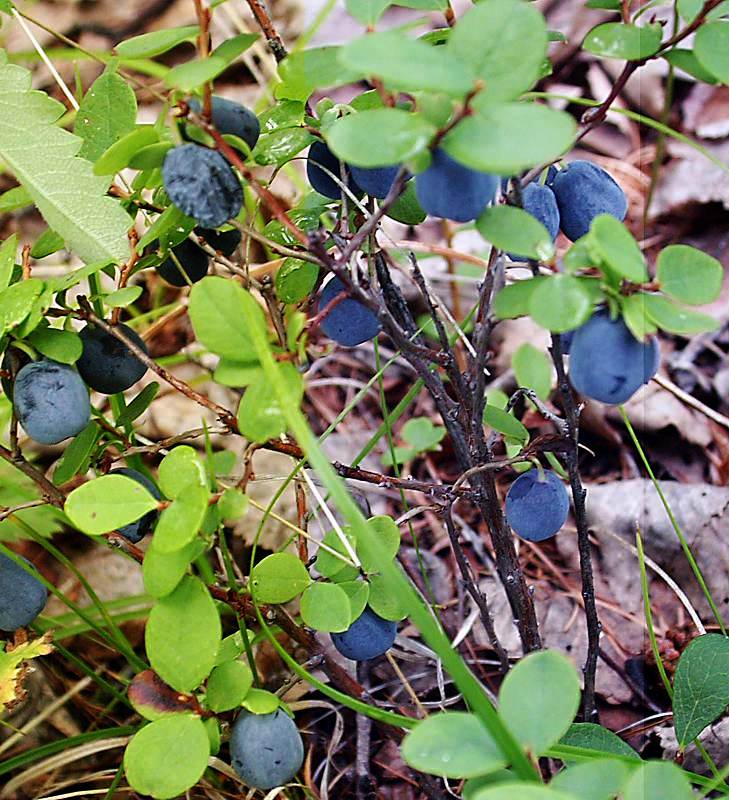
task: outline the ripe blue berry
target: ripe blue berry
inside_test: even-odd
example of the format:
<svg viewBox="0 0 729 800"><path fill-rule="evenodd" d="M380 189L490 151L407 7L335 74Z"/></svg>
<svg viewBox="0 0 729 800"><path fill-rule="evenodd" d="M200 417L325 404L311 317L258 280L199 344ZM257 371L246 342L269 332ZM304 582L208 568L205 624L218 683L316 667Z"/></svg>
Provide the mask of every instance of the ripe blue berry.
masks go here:
<svg viewBox="0 0 729 800"><path fill-rule="evenodd" d="M354 299L347 298L338 302L326 315L322 320L320 326L326 335L343 346L352 347L375 338L381 329L377 316L368 308ZM318 310L322 311L327 305L346 289L340 280L334 276L322 289L318 304Z"/></svg>
<svg viewBox="0 0 729 800"><path fill-rule="evenodd" d="M399 165L374 168L366 168L351 166L350 170L355 182L364 192L373 197L380 199L384 199L390 190L400 169Z"/></svg>
<svg viewBox="0 0 729 800"><path fill-rule="evenodd" d="M118 533L127 538L130 542L135 543L139 542L153 527L158 517L158 512L153 510L146 514L138 520L118 529ZM123 475L135 481L144 487L155 499L160 500L161 496L160 492L151 480L145 475L134 469L126 467L110 470L109 475Z"/></svg>
<svg viewBox="0 0 729 800"><path fill-rule="evenodd" d="M266 790L285 784L295 777L303 762L304 750L301 735L292 719L281 708L270 714L258 715L243 711L238 716L232 728L230 746L232 765L242 780L251 787Z"/></svg>
<svg viewBox="0 0 729 800"><path fill-rule="evenodd" d="M17 375L14 388L14 406L20 423L27 434L41 444L55 444L77 434L88 424L90 417L90 406L88 390L77 371L67 365L47 359L27 364Z"/></svg>
<svg viewBox="0 0 729 800"><path fill-rule="evenodd" d="M623 404L645 383L653 377L659 365L660 351L656 338L652 337L646 342L637 341L621 318L612 320L607 310L603 309L596 312L589 321L575 331L570 349L569 377L575 389L586 396L608 404Z"/></svg>
<svg viewBox="0 0 729 800"><path fill-rule="evenodd" d="M215 250L224 256L229 257L233 254L240 244L242 240L242 234L238 229L234 228L224 231L219 231L203 228L198 231L199 235Z"/></svg>
<svg viewBox="0 0 729 800"><path fill-rule="evenodd" d="M193 240L187 239L171 249L171 255L156 268L159 275L169 284L180 287L188 285L188 281L193 284L202 279L208 273L209 260L208 256Z"/></svg>
<svg viewBox="0 0 729 800"><path fill-rule="evenodd" d="M466 222L476 219L494 198L499 181L497 176L472 170L456 161L441 149L436 149L432 155L432 163L426 170L415 177L416 194L421 207L431 215L460 222Z"/></svg>
<svg viewBox="0 0 729 800"><path fill-rule="evenodd" d="M246 143L252 149L256 146L260 133L260 124L258 119L252 111L239 103L219 96L213 96L211 104L211 122L219 133L235 135ZM202 113L202 103L196 99L192 99L189 103L190 108L198 115Z"/></svg>
<svg viewBox="0 0 729 800"><path fill-rule="evenodd" d="M118 339L94 324L89 324L79 332L83 345L83 352L77 363L79 373L87 385L96 391L106 394L113 394L124 391L142 378L148 368ZM122 324L117 328L144 352L148 352L145 344L139 335L126 325Z"/></svg>
<svg viewBox="0 0 729 800"><path fill-rule="evenodd" d="M531 181L522 191L522 206L524 210L544 225L554 242L559 232L560 222L560 216L559 211L554 193L548 186L539 184ZM525 257L510 253L509 257L513 260L526 260Z"/></svg>
<svg viewBox="0 0 729 800"><path fill-rule="evenodd" d="M331 173L341 181L342 169L342 164L323 142L317 141L312 144L308 151L306 167L308 181L314 190L325 197L335 200L341 199L342 190L339 184L327 173ZM344 173L347 185L354 195L359 197L363 193L361 188L356 183L348 166L344 164Z"/></svg>
<svg viewBox="0 0 729 800"><path fill-rule="evenodd" d="M540 477L540 470L532 469L518 477L510 487L506 497L505 506L506 517L509 524L516 533L525 540L537 542L550 538L558 532L566 521L569 509L569 498L564 485L558 476L552 471L544 470Z"/></svg>
<svg viewBox="0 0 729 800"><path fill-rule="evenodd" d="M27 572L12 559L4 554L0 553L0 630L8 632L30 625L44 608L47 598L47 591L44 585L36 578Z"/></svg>
<svg viewBox="0 0 729 800"><path fill-rule="evenodd" d="M233 169L219 152L194 144L186 144L174 148L167 153L162 170L164 185L170 199L181 211L194 219L204 227L215 228L236 217L242 208L243 194L242 187Z"/></svg>
<svg viewBox="0 0 729 800"><path fill-rule="evenodd" d="M589 161L577 160L558 172L554 179L553 188L559 209L562 230L569 239L575 241L588 233L593 219L601 214L609 214L622 221L626 216L628 205L627 199L622 189L606 171Z"/></svg>
<svg viewBox="0 0 729 800"><path fill-rule="evenodd" d="M396 622L385 620L367 606L362 614L355 620L345 632L331 634L332 641L337 650L345 657L357 661L362 661L372 659L382 655L391 647L396 638L397 626Z"/></svg>

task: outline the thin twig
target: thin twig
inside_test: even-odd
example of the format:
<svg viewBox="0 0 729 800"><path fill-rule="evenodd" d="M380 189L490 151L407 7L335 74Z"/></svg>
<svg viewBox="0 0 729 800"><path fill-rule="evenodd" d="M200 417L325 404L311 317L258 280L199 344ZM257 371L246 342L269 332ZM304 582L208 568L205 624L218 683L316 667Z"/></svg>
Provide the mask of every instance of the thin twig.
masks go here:
<svg viewBox="0 0 729 800"><path fill-rule="evenodd" d="M253 15L265 36L269 47L277 62L282 61L287 55L287 51L280 36L275 27L263 4L260 0L247 0L248 5Z"/></svg>

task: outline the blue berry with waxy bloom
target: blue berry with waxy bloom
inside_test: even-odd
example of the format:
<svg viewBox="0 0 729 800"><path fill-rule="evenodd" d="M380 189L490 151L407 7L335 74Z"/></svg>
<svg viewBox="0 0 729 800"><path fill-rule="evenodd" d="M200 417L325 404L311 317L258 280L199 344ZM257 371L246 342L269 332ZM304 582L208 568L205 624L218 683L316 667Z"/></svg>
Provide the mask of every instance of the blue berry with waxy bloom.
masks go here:
<svg viewBox="0 0 729 800"><path fill-rule="evenodd" d="M234 135L245 142L252 150L257 143L260 133L260 124L258 119L252 111L241 104L226 98L214 95L211 99L211 122L218 132L224 135L229 134ZM202 103L196 99L192 99L189 103L190 108L198 115L202 113Z"/></svg>
<svg viewBox="0 0 729 800"><path fill-rule="evenodd" d="M220 153L196 144L186 144L174 148L167 153L162 169L164 186L172 203L203 227L216 228L238 215L242 207L243 193L241 183L230 165Z"/></svg>
<svg viewBox="0 0 729 800"><path fill-rule="evenodd" d="M552 190L547 186L532 181L522 190L522 208L541 223L547 230L553 242L554 242L559 232L560 222L560 215L555 196ZM526 260L526 258L509 252L509 257L513 260Z"/></svg>
<svg viewBox="0 0 729 800"><path fill-rule="evenodd" d="M200 229L198 232L208 245L221 254L226 257L230 257L238 247L242 240L242 235L240 230L233 228L225 231L219 231L211 229Z"/></svg>
<svg viewBox="0 0 729 800"><path fill-rule="evenodd" d="M635 338L621 317L612 320L607 309L600 309L583 325L574 332L570 350L569 377L572 384L577 391L586 396L604 403L619 404L626 402L640 387L651 379L658 369L660 357L660 351L657 339L651 336L645 343Z"/></svg>
<svg viewBox="0 0 729 800"><path fill-rule="evenodd" d="M398 174L400 169L398 165L373 168L366 168L350 166L351 173L358 187L367 194L378 199L384 199L389 192Z"/></svg>
<svg viewBox="0 0 729 800"><path fill-rule="evenodd" d="M381 330L381 326L377 316L363 304L347 296L330 309L320 323L320 327L327 336L342 345L348 347L353 347L375 338ZM318 303L319 313L342 292L347 292L346 288L338 278L333 277L322 289Z"/></svg>
<svg viewBox="0 0 729 800"><path fill-rule="evenodd" d="M87 385L96 391L106 394L113 394L125 391L143 377L147 370L146 365L136 357L126 345L110 333L90 323L79 332L83 347L82 355L76 363L79 373ZM137 333L126 325L120 324L116 327L134 344L146 354L148 353L145 343Z"/></svg>
<svg viewBox="0 0 729 800"><path fill-rule="evenodd" d="M546 470L532 469L518 477L512 484L507 493L505 504L506 519L513 530L522 538L529 541L538 542L551 538L561 529L567 518L569 510L569 496L563 483L554 471Z"/></svg>
<svg viewBox="0 0 729 800"><path fill-rule="evenodd" d="M415 177L416 196L421 206L429 214L459 222L466 222L476 219L494 198L500 180L498 176L476 171L461 164L452 158L443 149L436 149L432 154L432 163L426 170Z"/></svg>
<svg viewBox="0 0 729 800"><path fill-rule="evenodd" d="M137 543L149 533L156 523L158 516L158 512L154 510L147 513L141 518L118 529L118 533L133 543ZM126 467L121 467L112 470L107 474L112 475L120 475L128 477L141 485L157 500L161 500L161 494L155 485L147 476L132 468Z"/></svg>
<svg viewBox="0 0 729 800"><path fill-rule="evenodd" d="M14 407L19 421L28 436L42 444L55 444L76 435L85 428L90 419L90 402L87 388L78 372L70 366L45 359L27 364L17 373L13 394Z"/></svg>
<svg viewBox="0 0 729 800"><path fill-rule="evenodd" d="M47 601L47 591L45 587L36 577L29 573L11 558L0 552L0 630L8 632L30 625L42 611ZM31 564L23 558L24 563Z"/></svg>
<svg viewBox="0 0 729 800"><path fill-rule="evenodd" d="M313 143L309 149L306 165L307 179L314 190L320 194L332 200L340 200L342 193L342 189L339 183L333 179L332 174L341 182L342 170L342 164L324 142L318 141ZM344 169L346 184L352 193L358 197L364 194L354 179L349 166L345 164Z"/></svg>
<svg viewBox="0 0 729 800"><path fill-rule="evenodd" d="M232 727L230 747L232 765L239 777L250 787L266 790L286 784L293 779L303 764L304 750L301 736L293 720L281 708L272 713L259 715L242 710Z"/></svg>
<svg viewBox="0 0 729 800"><path fill-rule="evenodd" d="M396 638L397 628L396 622L383 619L367 606L360 616L344 632L331 634L332 641L336 649L345 657L355 661L363 661L372 659L382 655L392 646Z"/></svg>
<svg viewBox="0 0 729 800"><path fill-rule="evenodd" d="M569 239L575 241L588 233L593 220L601 214L609 214L621 221L625 219L628 207L627 197L615 180L604 170L594 163L584 160L570 162L564 169L558 171L554 179L553 187L560 213L560 222L562 230Z"/></svg>

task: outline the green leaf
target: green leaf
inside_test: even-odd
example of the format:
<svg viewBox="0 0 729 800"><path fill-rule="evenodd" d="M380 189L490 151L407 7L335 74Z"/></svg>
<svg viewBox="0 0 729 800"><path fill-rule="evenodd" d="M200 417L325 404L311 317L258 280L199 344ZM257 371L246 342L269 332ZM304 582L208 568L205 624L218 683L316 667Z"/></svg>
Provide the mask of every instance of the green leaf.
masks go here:
<svg viewBox="0 0 729 800"><path fill-rule="evenodd" d="M153 58L164 53L185 42L194 42L199 32L199 27L195 25L189 26L159 30L133 37L116 45L114 49L119 56L129 59Z"/></svg>
<svg viewBox="0 0 729 800"><path fill-rule="evenodd" d="M673 716L677 740L682 749L697 737L701 732L724 712L729 703L729 638L718 634L705 634L694 639L680 656L674 679Z"/></svg>
<svg viewBox="0 0 729 800"><path fill-rule="evenodd" d="M677 5L677 9L681 17L688 23L693 22L704 6L703 0L678 0ZM725 0L725 2L720 3L707 14L707 20L716 19L729 14L729 0Z"/></svg>
<svg viewBox="0 0 729 800"><path fill-rule="evenodd" d="M43 284L40 280L32 278L12 285L0 292L0 336L23 322L30 312L36 300L40 295L43 289Z"/></svg>
<svg viewBox="0 0 729 800"><path fill-rule="evenodd" d="M59 251L63 248L65 243L63 237L48 227L39 237L34 244L30 252L30 256L35 259L41 259Z"/></svg>
<svg viewBox="0 0 729 800"><path fill-rule="evenodd" d="M485 239L501 250L517 253L522 256L540 260L549 260L554 255L554 245L550 235L542 223L533 216L522 209L507 204L487 207L476 222L477 229Z"/></svg>
<svg viewBox="0 0 729 800"><path fill-rule="evenodd" d="M436 128L421 115L394 108L383 108L345 115L334 123L327 133L327 142L330 148L340 159L356 166L367 167L376 167L397 164L423 152L436 132ZM373 136L373 131L377 131L377 136Z"/></svg>
<svg viewBox="0 0 729 800"><path fill-rule="evenodd" d="M137 112L136 96L124 79L115 72L106 70L91 86L83 98L75 118L74 133L84 140L78 155L93 162L113 144L135 128Z"/></svg>
<svg viewBox="0 0 729 800"><path fill-rule="evenodd" d="M136 285L122 288L114 291L104 296L104 301L109 308L121 308L129 306L137 300L141 295L143 291L142 286Z"/></svg>
<svg viewBox="0 0 729 800"><path fill-rule="evenodd" d="M13 234L5 240L0 247L0 293L9 286L15 264L15 258L17 253L18 243L18 238L17 234Z"/></svg>
<svg viewBox="0 0 729 800"><path fill-rule="evenodd" d="M215 382L227 386L239 388L251 385L257 381L262 379L263 373L259 363L241 362L232 361L222 358L219 362L215 370L214 376Z"/></svg>
<svg viewBox="0 0 729 800"><path fill-rule="evenodd" d="M427 215L420 205L417 199L414 180L411 180L406 183L404 191L390 207L386 213L386 216L399 222L406 225L417 225L423 222Z"/></svg>
<svg viewBox="0 0 729 800"><path fill-rule="evenodd" d="M433 713L407 734L401 745L401 755L409 766L424 773L453 778L466 778L484 775L504 767L506 762L499 748L483 725L475 715L462 712Z"/></svg>
<svg viewBox="0 0 729 800"><path fill-rule="evenodd" d="M402 603L396 594L394 594L391 587L383 578L380 574L368 575L369 589L368 604L373 611L384 619L391 621L399 621L404 619L408 615Z"/></svg>
<svg viewBox="0 0 729 800"><path fill-rule="evenodd" d="M561 333L578 327L589 319L592 308L592 299L583 282L573 276L565 274L557 274L540 283L532 293L528 301L529 313L535 322L551 331Z"/></svg>
<svg viewBox="0 0 729 800"><path fill-rule="evenodd" d="M201 539L197 539L181 549L168 553L159 553L153 536L145 553L142 570L145 589L152 597L161 598L173 592L187 571L188 565L204 552L205 546Z"/></svg>
<svg viewBox="0 0 729 800"><path fill-rule="evenodd" d="M173 798L183 794L200 780L207 766L210 753L210 745L205 726L199 717L177 714L159 719L145 726L130 741L124 755L124 766L128 783L139 793L162 799Z"/></svg>
<svg viewBox="0 0 729 800"><path fill-rule="evenodd" d="M26 188L22 186L17 186L0 194L0 213L8 213L31 206L33 202L32 198Z"/></svg>
<svg viewBox="0 0 729 800"><path fill-rule="evenodd" d="M280 166L288 162L306 147L315 141L315 137L307 130L301 127L278 128L270 133L265 133L261 135L252 153L253 160L260 165L273 165Z"/></svg>
<svg viewBox="0 0 729 800"><path fill-rule="evenodd" d="M75 363L81 355L83 347L80 337L76 332L46 327L44 328L36 328L28 337L28 341L43 355L55 361L69 365Z"/></svg>
<svg viewBox="0 0 729 800"><path fill-rule="evenodd" d="M666 61L678 69L687 73L691 76L702 82L710 84L715 84L719 82L715 76L703 67L697 58L693 50L681 48L674 48L663 55Z"/></svg>
<svg viewBox="0 0 729 800"><path fill-rule="evenodd" d="M245 515L249 506L249 498L241 490L234 488L228 488L224 492L217 504L221 519L227 522L231 522L236 520Z"/></svg>
<svg viewBox="0 0 729 800"><path fill-rule="evenodd" d="M131 423L145 412L158 393L160 387L159 383L153 381L146 385L140 392L126 407L119 416L116 421L117 426L123 427Z"/></svg>
<svg viewBox="0 0 729 800"><path fill-rule="evenodd" d="M348 12L356 19L364 25L370 26L375 25L385 10L392 4L390 0L345 0L345 4Z"/></svg>
<svg viewBox="0 0 729 800"><path fill-rule="evenodd" d="M65 514L77 528L89 534L96 535L115 530L139 519L147 513L156 509L158 502L142 485L127 477L120 475L107 475L91 480L75 489L69 494L64 507Z"/></svg>
<svg viewBox="0 0 729 800"><path fill-rule="evenodd" d="M209 491L206 487L188 483L184 489L168 507L163 510L155 529L154 537L156 551L165 554L179 550L187 545L194 539L201 527L208 508Z"/></svg>
<svg viewBox="0 0 729 800"><path fill-rule="evenodd" d="M503 175L514 174L526 169L555 160L561 156L571 147L576 131L576 123L570 115L533 102L478 106L477 112L467 117L448 133L443 140L443 147L454 158L465 165L477 170ZM534 136L534 131L539 131L539 136Z"/></svg>
<svg viewBox="0 0 729 800"><path fill-rule="evenodd" d="M442 47L434 47L420 40L413 39L398 31L369 34L353 41L341 49L339 58L342 65L365 76L379 78L390 88L406 91L421 91L426 90L459 96L464 95L473 87L475 76L459 57Z"/></svg>
<svg viewBox="0 0 729 800"><path fill-rule="evenodd" d="M545 276L539 276L534 278L519 281L504 287L495 296L493 307L494 313L498 319L511 319L529 315L530 299L537 286L550 279Z"/></svg>
<svg viewBox="0 0 729 800"><path fill-rule="evenodd" d="M530 88L539 77L542 64L547 52L548 37L546 21L536 7L521 0L485 0L463 14L450 35L446 48L455 58L465 61L477 76L485 82L480 99L490 102L514 99Z"/></svg>
<svg viewBox="0 0 729 800"><path fill-rule="evenodd" d="M446 434L445 428L441 426L435 426L428 418L423 417L419 418L412 418L405 423L401 431L402 438L418 452L424 452L437 449L440 443Z"/></svg>
<svg viewBox="0 0 729 800"><path fill-rule="evenodd" d="M346 549L336 531L332 530L325 534L322 540L323 547L319 548L314 566L319 574L325 577L339 580L344 571L344 577L340 580L354 580L359 574L358 569L348 563L349 557ZM353 549L356 549L356 540L352 532L347 526L341 530L350 542ZM329 551L333 550L344 557L339 558Z"/></svg>
<svg viewBox="0 0 729 800"><path fill-rule="evenodd" d="M574 795L561 792L542 785L517 781L511 781L502 785L480 789L470 796L470 800L513 800L517 798L521 800L576 800Z"/></svg>
<svg viewBox="0 0 729 800"><path fill-rule="evenodd" d="M564 792L582 800L613 800L626 781L630 772L630 766L621 761L614 759L598 759L593 761L575 765L561 771L551 780L550 787Z"/></svg>
<svg viewBox="0 0 729 800"><path fill-rule="evenodd" d="M306 101L316 88L332 88L357 81L364 77L361 71L354 69L345 69L339 59L340 47L326 46L292 53L279 64L279 72L282 82L275 89L275 97Z"/></svg>
<svg viewBox="0 0 729 800"><path fill-rule="evenodd" d="M206 698L207 704L212 711L219 713L239 707L253 684L253 674L251 668L241 661L233 660L215 667L212 671L208 680L206 690Z"/></svg>
<svg viewBox="0 0 729 800"><path fill-rule="evenodd" d="M342 632L347 630L352 622L351 613L351 607L348 594L337 584L331 583L311 583L302 594L300 604L300 611L302 619L307 626L315 630L327 632Z"/></svg>
<svg viewBox="0 0 729 800"><path fill-rule="evenodd" d="M483 419L485 424L502 434L509 439L524 445L529 441L529 435L528 431L524 425L510 413L495 406L487 404L484 409Z"/></svg>
<svg viewBox="0 0 729 800"><path fill-rule="evenodd" d="M648 25L641 27L636 25L611 22L599 25L591 30L587 35L583 43L583 49L602 57L624 60L641 60L647 58L656 53L660 46L662 35L662 27L657 24Z"/></svg>
<svg viewBox="0 0 729 800"><path fill-rule="evenodd" d="M700 305L710 303L719 298L723 276L723 267L718 260L696 248L685 245L670 245L661 251L657 260L657 277L662 291L674 299L692 305Z"/></svg>
<svg viewBox="0 0 729 800"><path fill-rule="evenodd" d="M155 127L151 125L140 125L110 146L96 161L93 167L94 175L113 175L128 166L131 159L138 151L145 147L156 143L159 139L159 135Z"/></svg>
<svg viewBox="0 0 729 800"><path fill-rule="evenodd" d="M639 293L626 296L620 296L619 301L624 322L635 337L637 339L642 341L649 335L654 334L657 330L648 317L645 305L645 293L639 292Z"/></svg>
<svg viewBox="0 0 729 800"><path fill-rule="evenodd" d="M609 754L627 756L639 760L639 755L623 740L613 732L595 723L573 723L561 739L560 744L600 751Z"/></svg>
<svg viewBox="0 0 729 800"><path fill-rule="evenodd" d="M66 240L74 252L86 263L104 260L125 261L129 254L128 232L132 221L118 201L107 195L108 182L92 174L91 163L77 156L83 141L55 124L65 111L64 105L31 88L31 73L16 65L4 63L0 67L0 118L4 119L0 131L0 157L28 192L48 225ZM2 50L2 60L8 58Z"/></svg>
<svg viewBox="0 0 729 800"><path fill-rule="evenodd" d="M304 591L311 581L310 577L304 565L297 556L291 553L281 552L266 557L252 568L250 578L250 589L258 603L287 603Z"/></svg>
<svg viewBox="0 0 729 800"><path fill-rule="evenodd" d="M202 487L207 485L207 475L203 464L197 452L191 446L181 445L172 449L159 465L159 486L167 498L176 498L191 485Z"/></svg>
<svg viewBox="0 0 729 800"><path fill-rule="evenodd" d="M523 343L515 352L512 357L512 366L514 370L518 386L530 388L543 400L548 399L552 385L552 366L544 352L528 343Z"/></svg>
<svg viewBox="0 0 729 800"><path fill-rule="evenodd" d="M569 728L579 707L580 697L580 684L574 665L566 657L555 651L543 651L527 655L508 673L501 686L499 693L499 714L515 736L533 755L539 756L560 739Z"/></svg>
<svg viewBox="0 0 729 800"><path fill-rule="evenodd" d="M648 280L648 276L644 258L636 241L622 222L608 214L601 214L594 219L590 227L589 240L590 249L612 270L621 277L636 283L641 283Z"/></svg>
<svg viewBox="0 0 729 800"><path fill-rule="evenodd" d="M258 38L258 34L248 33L243 33L234 37L227 39L206 58L186 62L173 68L166 73L164 80L167 85L185 92L190 92L219 76L231 63L250 47Z"/></svg>
<svg viewBox="0 0 729 800"><path fill-rule="evenodd" d="M622 800L695 800L696 795L692 792L688 777L677 765L669 762L651 761L643 764L634 770L630 778L624 787L621 796Z"/></svg>
<svg viewBox="0 0 729 800"><path fill-rule="evenodd" d="M293 258L286 258L276 274L275 279L275 287L277 296L282 302L292 304L300 302L310 295L313 290L319 275L319 267L309 262Z"/></svg>
<svg viewBox="0 0 729 800"><path fill-rule="evenodd" d="M95 421L91 421L65 448L61 459L56 466L53 473L53 482L59 486L66 482L79 472L87 472L90 456L97 441L101 434L101 430Z"/></svg>
<svg viewBox="0 0 729 800"><path fill-rule="evenodd" d="M217 608L205 585L197 577L185 576L171 594L160 599L150 612L145 633L146 652L151 666L162 679L176 690L184 692L195 690L207 677L214 666L217 652L222 638L220 620Z"/></svg>
<svg viewBox="0 0 729 800"><path fill-rule="evenodd" d="M239 405L237 419L241 434L250 440L262 443L279 436L286 431L285 417L268 380L263 375L260 380L247 388ZM284 379L289 392L288 403L299 406L303 395L303 380L301 375L292 363L286 362L278 365L279 370Z"/></svg>
<svg viewBox="0 0 729 800"><path fill-rule="evenodd" d="M271 692L261 689L253 688L248 691L242 703L244 708L254 714L264 715L272 713L278 709L281 704L278 697Z"/></svg>
<svg viewBox="0 0 729 800"><path fill-rule="evenodd" d="M685 335L690 335L707 331L716 330L719 326L719 322L712 317L680 306L660 295L654 294L642 293L644 298L646 312L651 321L660 329L673 333Z"/></svg>
<svg viewBox="0 0 729 800"><path fill-rule="evenodd" d="M720 22L712 22L701 26L696 33L694 43L694 52L700 64L719 80L723 83L729 83L729 59L726 54L729 50L729 22L724 21Z"/></svg>
<svg viewBox="0 0 729 800"><path fill-rule="evenodd" d="M394 558L397 554L400 546L400 531L393 519L388 516L383 515L373 517L367 520L367 525L371 533L371 541L376 542L380 557ZM376 564L370 561L365 554L359 554L364 572L370 572L376 570Z"/></svg>
<svg viewBox="0 0 729 800"><path fill-rule="evenodd" d="M262 309L249 293L232 281L216 276L207 276L194 285L190 293L189 314L198 341L214 353L238 361L257 361L243 310L244 308L262 330L267 330Z"/></svg>
<svg viewBox="0 0 729 800"><path fill-rule="evenodd" d="M368 582L363 580L341 581L336 584L347 594L350 605L350 620L356 620L362 614L367 604L370 590L370 586Z"/></svg>

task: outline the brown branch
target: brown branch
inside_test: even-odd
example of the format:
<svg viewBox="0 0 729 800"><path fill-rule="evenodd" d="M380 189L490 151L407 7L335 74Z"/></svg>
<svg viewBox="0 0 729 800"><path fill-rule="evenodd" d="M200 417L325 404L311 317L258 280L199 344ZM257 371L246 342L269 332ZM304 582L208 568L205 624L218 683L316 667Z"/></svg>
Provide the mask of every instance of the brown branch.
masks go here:
<svg viewBox="0 0 729 800"><path fill-rule="evenodd" d="M138 235L133 227L128 235L131 253L130 257L126 264L122 268L118 285L117 290L120 290L126 287L130 275L134 267L139 259L139 255L137 251ZM121 307L117 307L112 311L111 322L112 325L118 325L122 309Z"/></svg>
<svg viewBox="0 0 729 800"><path fill-rule="evenodd" d="M62 491L57 487L39 470L31 464L20 454L15 455L4 446L0 445L0 457L18 469L34 481L41 491L47 502L59 508L63 508L65 497Z"/></svg>
<svg viewBox="0 0 729 800"><path fill-rule="evenodd" d="M563 404L571 447L566 451L565 456L572 492L578 539L583 600L586 620L588 640L588 649L584 668L583 717L586 722L598 722L595 700L595 683L601 628L596 604L588 526L585 504L586 492L581 482L578 459L579 431L579 410L575 402L565 371L560 335L552 335L551 353L557 374L558 385Z"/></svg>
<svg viewBox="0 0 729 800"><path fill-rule="evenodd" d="M287 51L280 36L275 27L263 4L260 0L247 0L248 5L253 15L266 38L269 47L277 62L281 62L287 55Z"/></svg>

